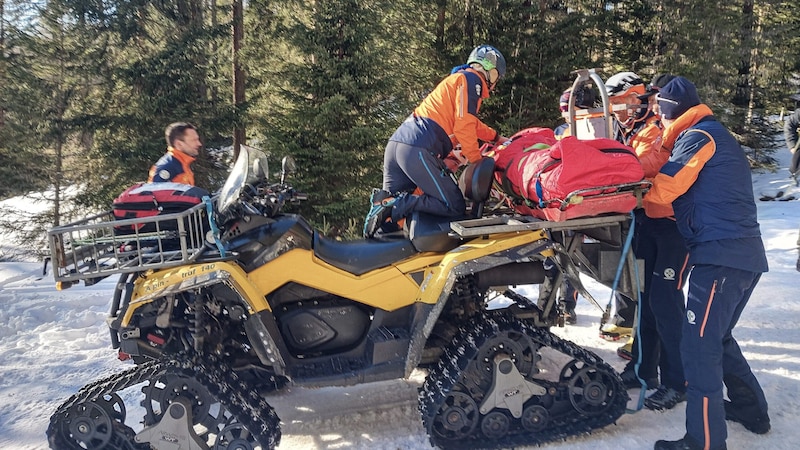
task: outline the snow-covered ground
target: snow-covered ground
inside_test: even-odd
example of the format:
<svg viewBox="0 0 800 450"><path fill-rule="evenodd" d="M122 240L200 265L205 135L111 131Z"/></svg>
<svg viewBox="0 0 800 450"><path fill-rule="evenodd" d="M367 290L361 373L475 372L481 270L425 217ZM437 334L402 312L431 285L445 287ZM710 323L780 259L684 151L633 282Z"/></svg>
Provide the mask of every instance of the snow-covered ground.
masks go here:
<svg viewBox="0 0 800 450"><path fill-rule="evenodd" d="M0 263L0 450L47 449L45 433L50 415L57 406L86 383L129 367L129 363L118 362L112 350L105 322L113 290L113 277L91 287L78 286L61 292L55 290L51 273L43 275L41 263ZM794 268L798 256L795 244L800 223L800 201L758 201L759 217L771 271L763 276L734 333L769 398L772 432L761 437L750 433L739 424L729 423L728 449L795 449L800 441L797 413L800 409L800 275ZM416 408L416 392L426 374L416 371L410 379L368 384L353 387L315 389L291 388L269 399L282 421L281 449L425 449L430 447ZM616 424L593 433L546 445L554 449L618 450L651 448L657 439L682 437L685 403L663 414L645 409L621 417ZM593 350L621 371L625 362L617 357L615 351L620 344L607 342L597 337L601 312L585 300L578 300L578 324L555 330L558 334ZM779 172L753 174L756 198L783 192L783 198L800 197L800 190L788 183L788 151L782 150L776 155L782 164ZM610 290L586 278L590 292L604 305L610 297ZM14 247L13 239L0 237L0 247ZM639 391L632 390L630 407L635 409ZM519 288L520 292L534 295L530 288Z"/></svg>

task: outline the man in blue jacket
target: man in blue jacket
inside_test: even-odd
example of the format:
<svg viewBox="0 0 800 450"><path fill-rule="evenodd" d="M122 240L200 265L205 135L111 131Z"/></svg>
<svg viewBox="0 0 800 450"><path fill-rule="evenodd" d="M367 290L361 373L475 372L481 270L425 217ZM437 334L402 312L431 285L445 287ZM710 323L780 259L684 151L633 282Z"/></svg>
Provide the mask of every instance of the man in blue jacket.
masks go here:
<svg viewBox="0 0 800 450"><path fill-rule="evenodd" d="M678 441L656 441L655 450L726 449L726 419L738 422L753 433L764 434L770 430L767 401L761 388L732 333L762 273L769 270L760 234L748 160L736 140L716 119L707 105L701 103L694 84L682 77L676 77L659 91L656 98L664 126L663 145L671 150L671 156L654 179L653 186L643 200L646 211L672 204L678 228L687 245L691 272L680 348L687 386L686 435ZM723 385L727 387L729 402L723 399Z"/></svg>

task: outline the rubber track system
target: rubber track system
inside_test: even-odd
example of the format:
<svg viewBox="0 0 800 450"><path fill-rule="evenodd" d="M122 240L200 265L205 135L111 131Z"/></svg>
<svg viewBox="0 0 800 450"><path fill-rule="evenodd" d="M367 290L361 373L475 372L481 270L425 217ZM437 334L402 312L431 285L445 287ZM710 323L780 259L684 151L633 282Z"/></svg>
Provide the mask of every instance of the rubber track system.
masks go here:
<svg viewBox="0 0 800 450"><path fill-rule="evenodd" d="M69 414L71 409L82 404L91 404L92 400L99 399L106 395L111 395L128 388L147 381L155 380L164 375L174 375L193 378L206 388L210 394L226 408L233 416L232 420L243 425L264 449L273 449L279 444L281 435L278 417L274 410L259 393L265 391L240 378L225 362L211 355L189 357L184 354L173 359L147 362L127 371L115 374L85 386L61 405L51 417L47 433L48 441L51 448L57 450L86 450L78 443L62 432L68 428ZM137 443L133 439L136 433L129 427L114 419L112 426L113 434L103 446L102 450L150 450L150 445Z"/></svg>
<svg viewBox="0 0 800 450"><path fill-rule="evenodd" d="M617 372L597 355L553 334L547 329L534 327L503 312L486 311L463 327L436 367L430 372L419 392L419 409L432 445L444 449L490 449L537 445L587 433L615 422L625 411L629 397ZM486 416L479 416L478 407L487 393L474 390L475 361L486 356L486 349L492 346L492 340L507 333L525 334L539 349L547 347L574 359L563 368L559 382L541 380L526 374L525 379L547 388L548 394L540 397L535 395L525 403L526 408L530 406L533 418L528 417L527 428L504 409L496 408ZM571 395L580 390L570 385L569 379L580 379L588 373L603 380L597 399L590 399L590 406L581 411L576 406L583 407L581 394L569 401ZM449 420L456 422L471 422L455 432L456 436L443 436L434 428ZM492 419L502 423L501 432L492 432ZM482 430L481 420L489 422L490 438ZM483 386L491 382L491 376L484 369ZM550 411L545 411L546 405L553 405ZM451 414L453 419L444 416Z"/></svg>

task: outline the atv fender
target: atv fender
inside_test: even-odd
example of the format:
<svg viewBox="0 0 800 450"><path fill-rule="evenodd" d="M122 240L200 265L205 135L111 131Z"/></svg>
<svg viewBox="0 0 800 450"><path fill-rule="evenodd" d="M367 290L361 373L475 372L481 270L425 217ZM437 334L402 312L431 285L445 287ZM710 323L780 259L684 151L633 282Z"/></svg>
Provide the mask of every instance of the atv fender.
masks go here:
<svg viewBox="0 0 800 450"><path fill-rule="evenodd" d="M249 300L243 303L249 315L262 310L270 310L270 306L249 280L247 275L237 265L225 262L209 262L155 272L150 272L138 279L135 284L130 304L125 312L121 325L127 328L136 310L158 298L204 287L223 282L230 283L236 292Z"/></svg>

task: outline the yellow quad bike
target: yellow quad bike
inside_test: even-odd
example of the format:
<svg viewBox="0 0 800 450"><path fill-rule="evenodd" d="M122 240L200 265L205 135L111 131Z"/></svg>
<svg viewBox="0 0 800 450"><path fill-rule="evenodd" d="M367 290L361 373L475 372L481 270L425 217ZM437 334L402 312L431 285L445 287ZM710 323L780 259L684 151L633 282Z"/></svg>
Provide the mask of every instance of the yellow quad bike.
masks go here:
<svg viewBox="0 0 800 450"><path fill-rule="evenodd" d="M628 396L616 371L597 355L549 332L551 326L563 325L563 311L556 289L533 301L511 290L507 286L542 284L546 278L544 261L557 267L555 287L567 276L586 298L592 298L581 285L573 260L603 283L613 278L626 223L624 216L600 217L556 223L512 215L483 216L482 209L490 189L493 167L491 158L469 168L462 177L472 217L444 225L429 217L413 216L405 232L377 239L344 242L324 237L301 216L280 212L283 204L304 199L285 182L293 162L285 160L280 181L270 183L264 154L245 146L220 194L182 213L113 221L108 212L49 231L55 278L62 289L82 281L87 285L114 274L120 275L107 321L118 357L133 360L132 369L88 384L55 411L46 434L53 449L273 449L281 439L278 416L269 403L269 394L289 384L308 386L343 386L407 377L418 367L428 372L419 394L419 412L432 444L441 448L492 448L539 444L588 432L615 422L625 411ZM143 411L143 417L127 418L131 405ZM614 261L600 268L599 260Z"/></svg>

